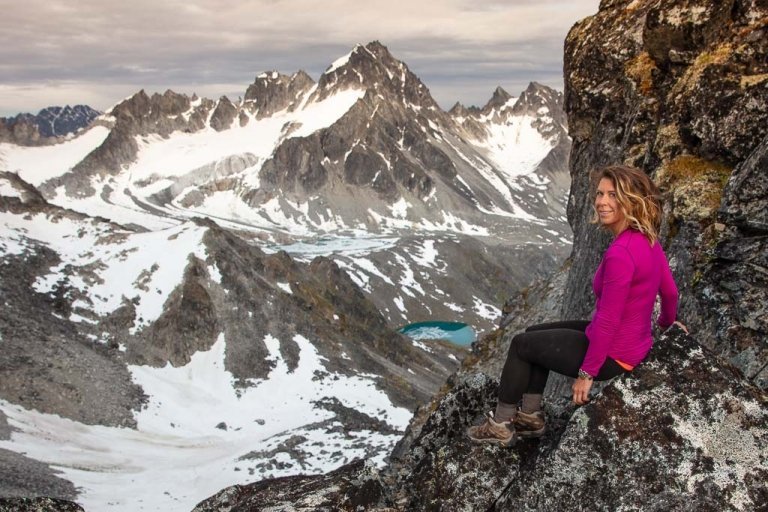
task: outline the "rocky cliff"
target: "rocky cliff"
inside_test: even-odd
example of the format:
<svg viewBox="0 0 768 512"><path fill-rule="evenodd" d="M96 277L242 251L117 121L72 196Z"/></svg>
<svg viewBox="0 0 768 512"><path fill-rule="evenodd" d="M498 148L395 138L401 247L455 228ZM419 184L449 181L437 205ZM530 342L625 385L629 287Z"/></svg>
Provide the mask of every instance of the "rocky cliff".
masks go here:
<svg viewBox="0 0 768 512"><path fill-rule="evenodd" d="M766 246L768 233L764 214L768 201L765 166L768 129L768 8L764 2L732 0L721 2L691 1L603 1L599 13L578 23L567 37L565 51L566 108L573 144L571 167L572 188L567 217L574 231L575 242L562 313L563 317L585 317L591 309L590 276L608 240L588 224L591 208L589 171L611 162L624 162L643 168L659 183L666 198L664 241L681 293L680 318L691 326L702 343L733 362L751 380L764 389L768 384L768 315L766 311Z"/></svg>

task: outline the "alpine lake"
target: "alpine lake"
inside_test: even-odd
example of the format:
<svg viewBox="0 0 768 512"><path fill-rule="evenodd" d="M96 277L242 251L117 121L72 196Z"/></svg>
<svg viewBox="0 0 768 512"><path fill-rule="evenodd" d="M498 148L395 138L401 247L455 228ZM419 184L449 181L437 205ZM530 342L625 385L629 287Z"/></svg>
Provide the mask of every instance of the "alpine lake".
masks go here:
<svg viewBox="0 0 768 512"><path fill-rule="evenodd" d="M468 347L476 338L476 334L472 327L466 324L457 322L435 321L428 321L409 324L399 329L400 333L414 340L437 339L447 340L459 346Z"/></svg>

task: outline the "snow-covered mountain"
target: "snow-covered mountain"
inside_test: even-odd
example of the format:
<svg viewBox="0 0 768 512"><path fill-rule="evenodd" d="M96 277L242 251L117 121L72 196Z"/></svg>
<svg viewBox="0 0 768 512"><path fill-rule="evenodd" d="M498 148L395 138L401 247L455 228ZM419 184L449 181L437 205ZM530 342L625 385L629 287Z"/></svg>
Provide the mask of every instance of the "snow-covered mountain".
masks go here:
<svg viewBox="0 0 768 512"><path fill-rule="evenodd" d="M139 92L103 113L88 131L53 145L30 147L0 142L0 284L6 312L0 320L0 448L23 453L64 471L64 477L82 488L80 499L96 508L185 509L228 484L269 476L325 471L359 455L384 458L405 427L412 410L435 392L458 364L464 351L447 343L410 340L392 330L404 324L426 320L460 321L483 333L494 327L505 299L565 256L571 236L565 220L568 140L560 93L534 83L516 99L499 88L484 108L440 109L421 80L376 41L335 61L316 81L306 74L260 73L239 101ZM141 507L118 490L130 487L145 497ZM167 476L186 470L183 486ZM3 438L3 417L15 431ZM47 474L41 486L59 482Z"/></svg>
<svg viewBox="0 0 768 512"><path fill-rule="evenodd" d="M0 118L0 141L8 141L24 145L50 142L49 138L65 137L89 126L101 113L86 105L78 105L72 106L66 105L65 107L53 106L42 109L35 115L27 113L19 114L10 118Z"/></svg>

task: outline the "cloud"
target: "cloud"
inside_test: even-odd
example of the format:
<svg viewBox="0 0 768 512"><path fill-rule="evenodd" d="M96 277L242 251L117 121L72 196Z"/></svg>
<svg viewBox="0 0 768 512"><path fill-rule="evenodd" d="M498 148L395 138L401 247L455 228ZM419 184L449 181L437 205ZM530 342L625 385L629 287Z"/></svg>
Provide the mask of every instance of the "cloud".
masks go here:
<svg viewBox="0 0 768 512"><path fill-rule="evenodd" d="M327 0L323 2L304 0L180 0L119 2L110 0L27 0L6 5L0 25L0 114L38 109L49 104L93 102L97 108L104 108L140 88L220 91L229 94L244 90L258 72L275 69L289 74L302 68L316 78L333 60L349 51L356 44L378 39L420 76L442 105L456 100L477 104L499 84L514 90L532 79L551 79L561 85L562 42L571 24L597 10L598 0L490 1L447 0L439 2L404 0L374 1ZM487 93L477 97L485 86ZM120 91L120 96L106 99Z"/></svg>

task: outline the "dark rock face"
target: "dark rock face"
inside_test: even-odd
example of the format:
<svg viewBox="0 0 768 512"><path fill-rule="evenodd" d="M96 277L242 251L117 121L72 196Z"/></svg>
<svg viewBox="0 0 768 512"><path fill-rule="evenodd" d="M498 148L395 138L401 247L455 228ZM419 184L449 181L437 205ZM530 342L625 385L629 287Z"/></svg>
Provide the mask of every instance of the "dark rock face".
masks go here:
<svg viewBox="0 0 768 512"><path fill-rule="evenodd" d="M238 114L238 110L226 96L220 97L220 99L215 108L211 117L210 124L216 131L222 131L230 128L235 118Z"/></svg>
<svg viewBox="0 0 768 512"><path fill-rule="evenodd" d="M314 81L305 72L300 71L291 76L283 75L274 71L260 74L247 89L244 98L244 106L259 119L270 116L276 112L296 106L296 101L314 85Z"/></svg>
<svg viewBox="0 0 768 512"><path fill-rule="evenodd" d="M498 382L482 374L472 374L459 379L454 388L438 402L414 441L394 464L397 491L393 498L400 510L487 510L510 481L519 478L521 458L518 448L525 450L527 446L520 446L516 449L505 449L472 443L466 436L466 429L474 423L478 423L484 414L495 407L495 393Z"/></svg>
<svg viewBox="0 0 768 512"><path fill-rule="evenodd" d="M347 61L333 69L329 68L318 82L318 86L313 96L321 99L327 97L334 91L352 88L373 90L398 101L432 110L440 110L427 88L416 75L412 73L404 63L394 58L386 47L377 40L365 45L357 45L348 56Z"/></svg>
<svg viewBox="0 0 768 512"><path fill-rule="evenodd" d="M761 276L766 270L764 257L766 229L760 213L767 210L763 142L768 134L768 41L767 8L763 3L737 0L725 2L691 0L684 2L604 2L599 13L576 24L566 40L566 105L573 145L571 156L572 187L567 216L574 232L574 249L562 313L563 318L587 317L592 307L591 278L609 238L587 223L591 213L590 170L609 163L624 162L641 167L655 179L666 195L665 220L662 236L682 297L679 317L698 332L703 343L729 359L760 386L766 386L764 370L768 362L767 329L763 307L766 285Z"/></svg>
<svg viewBox="0 0 768 512"><path fill-rule="evenodd" d="M100 115L100 112L86 105L75 105L73 108L68 105L64 107L49 107L40 111L37 116L37 123L40 133L44 137L53 137L66 136L90 125L93 120Z"/></svg>

